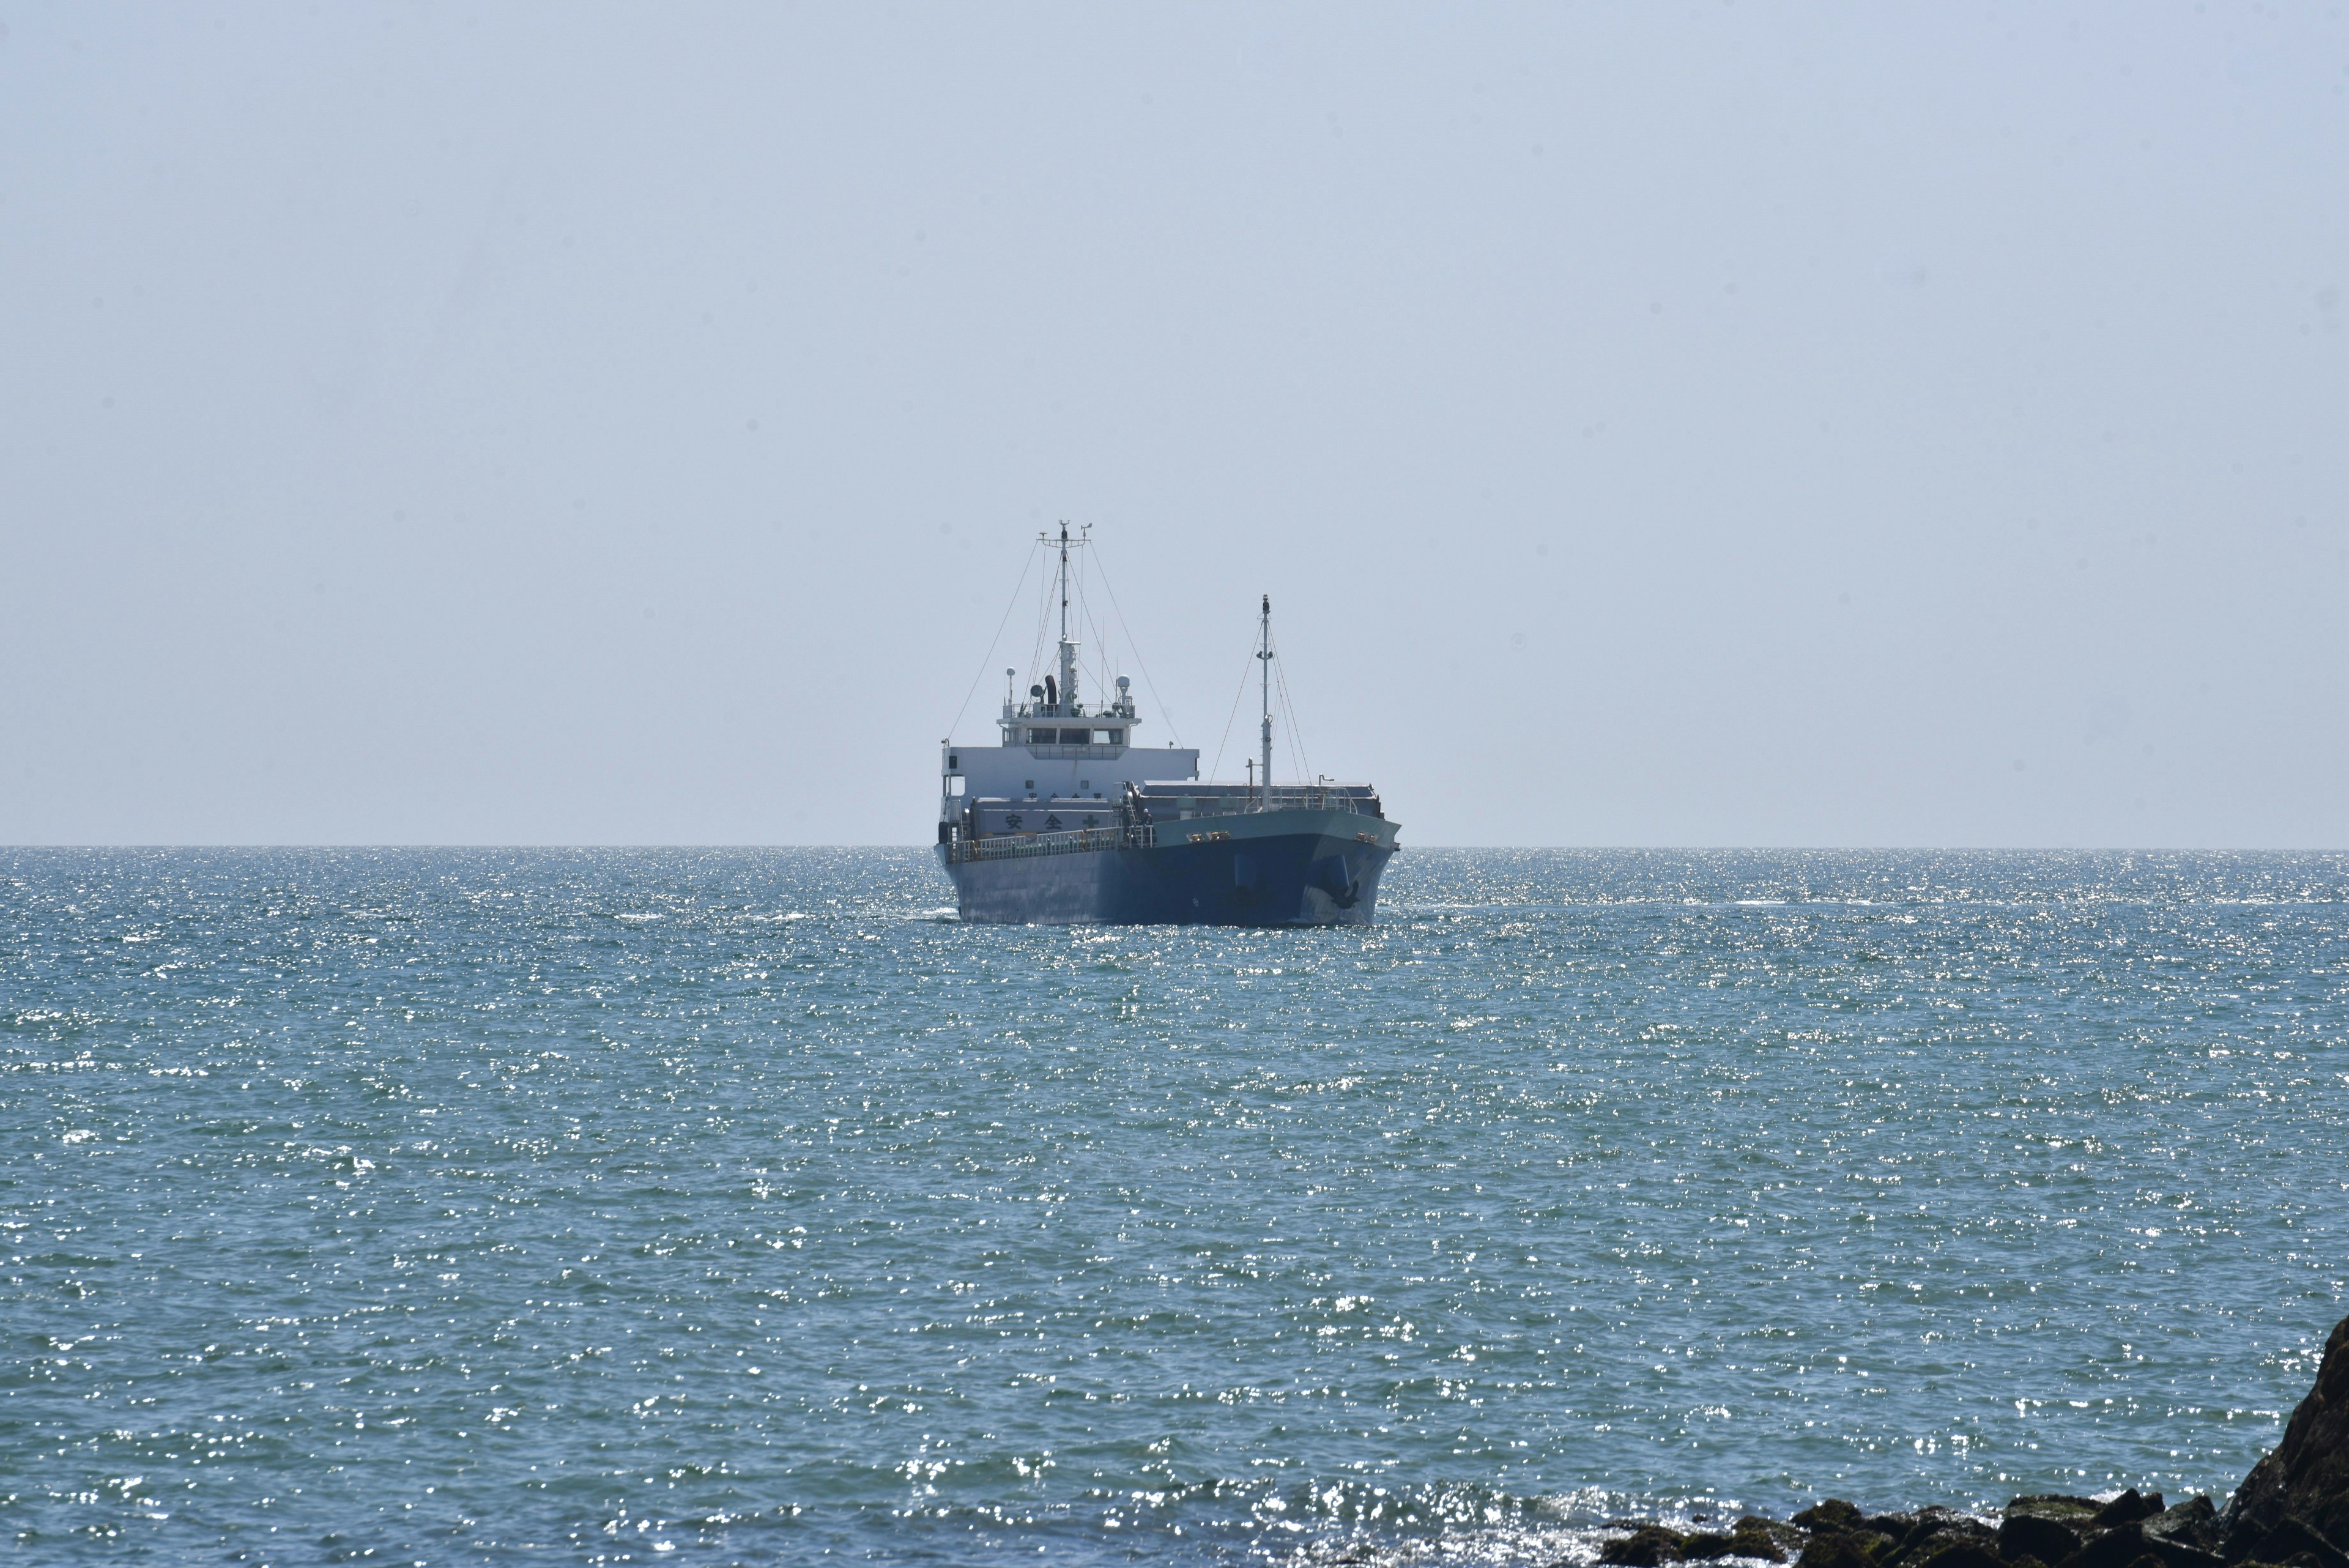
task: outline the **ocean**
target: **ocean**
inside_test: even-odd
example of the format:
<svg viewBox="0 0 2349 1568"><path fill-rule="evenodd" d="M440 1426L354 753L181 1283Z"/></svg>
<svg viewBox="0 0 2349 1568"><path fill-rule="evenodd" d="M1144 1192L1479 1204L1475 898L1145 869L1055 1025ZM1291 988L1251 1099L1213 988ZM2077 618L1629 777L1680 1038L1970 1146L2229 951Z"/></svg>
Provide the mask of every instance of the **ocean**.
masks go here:
<svg viewBox="0 0 2349 1568"><path fill-rule="evenodd" d="M2227 1490L2275 1439L2349 1291L2349 857L2321 855L1408 850L1392 866L1373 929L964 928L932 858L920 850L0 850L0 1536L25 1563L1547 1563L1585 1561L1605 1520L1787 1513L1822 1497L1992 1510L2018 1491Z"/></svg>

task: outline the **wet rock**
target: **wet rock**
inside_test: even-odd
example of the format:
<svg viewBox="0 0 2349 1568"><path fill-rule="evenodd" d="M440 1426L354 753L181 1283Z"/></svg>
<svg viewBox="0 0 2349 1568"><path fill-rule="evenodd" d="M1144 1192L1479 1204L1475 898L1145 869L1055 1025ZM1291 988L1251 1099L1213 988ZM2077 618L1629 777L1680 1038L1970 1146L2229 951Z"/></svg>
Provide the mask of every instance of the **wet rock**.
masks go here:
<svg viewBox="0 0 2349 1568"><path fill-rule="evenodd" d="M1935 1543L1930 1554L1920 1561L1922 1568L2009 1568L1987 1542L1995 1538L1985 1529L1982 1539L1951 1537L1944 1543Z"/></svg>
<svg viewBox="0 0 2349 1568"><path fill-rule="evenodd" d="M1684 1561L1704 1561L1728 1557L1753 1558L1774 1563L1788 1562L1788 1552L1779 1538L1780 1533L1795 1534L1768 1521L1750 1516L1741 1520L1727 1532L1698 1532L1688 1535L1681 1551ZM1794 1543L1799 1547L1799 1536Z"/></svg>
<svg viewBox="0 0 2349 1568"><path fill-rule="evenodd" d="M2172 1552L2185 1551L2205 1557L2216 1557L2224 1541L2216 1524L2216 1510L2208 1495L2198 1495L2142 1521L2140 1529L2154 1555L2168 1561L2176 1561Z"/></svg>
<svg viewBox="0 0 2349 1568"><path fill-rule="evenodd" d="M2027 1554L2051 1563L2064 1564L2085 1547L2096 1528L2095 1521L2104 1506L2090 1499L2061 1494L2038 1494L2013 1499L2007 1506L1998 1533L1998 1554L2010 1560ZM2126 1563L2111 1564L2107 1568L2126 1568Z"/></svg>
<svg viewBox="0 0 2349 1568"><path fill-rule="evenodd" d="M1933 1506L1898 1514L1873 1516L1867 1522L1869 1527L1896 1537L1896 1551L1885 1560L1885 1568L1916 1568L1959 1544L1970 1543L1995 1558L1997 1536L1993 1528L1949 1508Z"/></svg>
<svg viewBox="0 0 2349 1568"><path fill-rule="evenodd" d="M1626 1568L1654 1568L1658 1565L1682 1562L1688 1538L1679 1532L1659 1525L1647 1523L1634 1532L1630 1537L1603 1543L1599 1553L1600 1562Z"/></svg>
<svg viewBox="0 0 2349 1568"><path fill-rule="evenodd" d="M2165 1507L2162 1493L2141 1494L2133 1487L2103 1506L2093 1522L2097 1528L2107 1529L2138 1521L2162 1512Z"/></svg>
<svg viewBox="0 0 2349 1568"><path fill-rule="evenodd" d="M2095 1533L2076 1554L2059 1564L2057 1568L2132 1568L2140 1558L2151 1557L2159 1568L2222 1568L2215 1549L2219 1540L2212 1523L2216 1513L2208 1496L2200 1496L2156 1514L2116 1525Z"/></svg>
<svg viewBox="0 0 2349 1568"><path fill-rule="evenodd" d="M1799 1568L1878 1568L1897 1552L1899 1542L1896 1535L1872 1527L1874 1522L1855 1504L1841 1499L1827 1499L1793 1516L1795 1524L1811 1532L1798 1559Z"/></svg>
<svg viewBox="0 0 2349 1568"><path fill-rule="evenodd" d="M2251 1544L2251 1556L2279 1564L2281 1568L2349 1568L2349 1559L2332 1540L2298 1519L2288 1517ZM2235 1538L2229 1538L2230 1550Z"/></svg>
<svg viewBox="0 0 2349 1568"><path fill-rule="evenodd" d="M1864 1517L1863 1511L1856 1504L1842 1499L1829 1498L1793 1515L1791 1523L1806 1531L1816 1532L1839 1532L1857 1528Z"/></svg>
<svg viewBox="0 0 2349 1568"><path fill-rule="evenodd" d="M1814 1534L1797 1560L1798 1568L1877 1568L1876 1559L1870 1546L1889 1546L1889 1539L1878 1535L1847 1532Z"/></svg>
<svg viewBox="0 0 2349 1568"><path fill-rule="evenodd" d="M2322 1568L2336 1568L2344 1559L2343 1546L2349 1543L2349 1319L2344 1319L2330 1334L2313 1388L2295 1409L2278 1448L2257 1462L2217 1521L2226 1559L2234 1563L2253 1557L2278 1562L2304 1552L2316 1558ZM2299 1528L2282 1535L2288 1523Z"/></svg>
<svg viewBox="0 0 2349 1568"><path fill-rule="evenodd" d="M2058 1563L2056 1568L2133 1568L2137 1562L2150 1555L2139 1521L2131 1521L2099 1532L2085 1542L2082 1548Z"/></svg>
<svg viewBox="0 0 2349 1568"><path fill-rule="evenodd" d="M1954 1517L1949 1510L1933 1508L1867 1515L1861 1521L1857 1528L1885 1535L1893 1541L1896 1550L1907 1547L1929 1534L1944 1518Z"/></svg>
<svg viewBox="0 0 2349 1568"><path fill-rule="evenodd" d="M1733 1538L1750 1541L1757 1535L1766 1541L1774 1551L1740 1552L1739 1555L1753 1555L1775 1563L1789 1562L1799 1555L1806 1543L1807 1536L1801 1529L1761 1516L1747 1515L1740 1518L1734 1526Z"/></svg>
<svg viewBox="0 0 2349 1568"><path fill-rule="evenodd" d="M2140 1561L2150 1558L2158 1568L2222 1568L2217 1555L2181 1542L2156 1541L2146 1534L2144 1523L2132 1523L2104 1532L2056 1568L2132 1568Z"/></svg>

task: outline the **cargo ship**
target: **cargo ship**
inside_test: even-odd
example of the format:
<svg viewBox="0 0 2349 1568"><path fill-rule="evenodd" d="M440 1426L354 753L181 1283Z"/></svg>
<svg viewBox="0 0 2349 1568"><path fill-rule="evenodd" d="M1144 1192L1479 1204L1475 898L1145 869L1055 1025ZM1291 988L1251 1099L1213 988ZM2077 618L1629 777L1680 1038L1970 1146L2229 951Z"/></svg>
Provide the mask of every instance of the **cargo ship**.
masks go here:
<svg viewBox="0 0 2349 1568"><path fill-rule="evenodd" d="M1063 525L1057 539L1060 626L1056 659L1019 701L1009 670L994 745L942 744L937 856L955 886L961 919L984 923L1315 926L1371 924L1381 873L1400 846L1375 787L1366 784L1274 782L1271 606L1263 596L1257 644L1261 708L1260 753L1242 782L1201 782L1197 749L1141 744L1142 716L1125 674L1102 699L1088 703L1080 690L1080 647L1069 630L1070 553L1085 545Z"/></svg>

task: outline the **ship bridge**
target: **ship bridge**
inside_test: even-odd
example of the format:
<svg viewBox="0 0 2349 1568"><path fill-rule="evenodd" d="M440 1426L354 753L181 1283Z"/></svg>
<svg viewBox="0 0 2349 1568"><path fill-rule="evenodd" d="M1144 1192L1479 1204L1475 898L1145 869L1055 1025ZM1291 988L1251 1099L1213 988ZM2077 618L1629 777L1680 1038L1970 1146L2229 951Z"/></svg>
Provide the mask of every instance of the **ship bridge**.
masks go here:
<svg viewBox="0 0 2349 1568"><path fill-rule="evenodd" d="M975 800L1119 799L1127 784L1196 779L1200 755L1195 748L1141 745L1137 732L1144 723L1132 697L1129 678L1117 678L1118 698L1104 705L1048 699L1040 682L1026 702L1007 695L997 721L1000 743L993 746L942 745L940 820L958 816ZM1073 679L1075 645L1064 644L1063 670ZM1062 694L1060 680L1050 678L1054 698Z"/></svg>

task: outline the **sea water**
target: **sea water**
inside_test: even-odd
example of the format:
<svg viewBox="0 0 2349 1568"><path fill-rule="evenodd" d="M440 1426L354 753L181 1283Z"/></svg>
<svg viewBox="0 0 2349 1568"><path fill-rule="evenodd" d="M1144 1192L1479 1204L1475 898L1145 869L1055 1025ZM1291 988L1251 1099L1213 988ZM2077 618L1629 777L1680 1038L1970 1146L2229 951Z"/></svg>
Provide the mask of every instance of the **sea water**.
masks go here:
<svg viewBox="0 0 2349 1568"><path fill-rule="evenodd" d="M1374 929L1014 929L957 925L936 864L920 851L7 851L0 872L0 1536L26 1563L1546 1563L1584 1560L1608 1518L1785 1514L1823 1495L1984 1509L2020 1490L2225 1490L2272 1441L2349 1296L2349 860L2329 856L1408 851L1392 865Z"/></svg>

